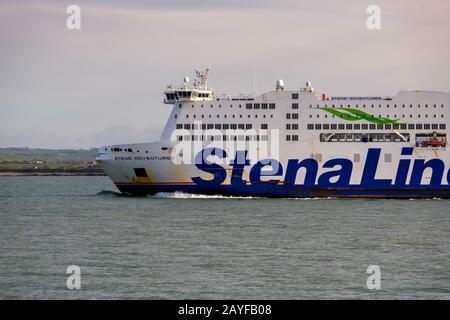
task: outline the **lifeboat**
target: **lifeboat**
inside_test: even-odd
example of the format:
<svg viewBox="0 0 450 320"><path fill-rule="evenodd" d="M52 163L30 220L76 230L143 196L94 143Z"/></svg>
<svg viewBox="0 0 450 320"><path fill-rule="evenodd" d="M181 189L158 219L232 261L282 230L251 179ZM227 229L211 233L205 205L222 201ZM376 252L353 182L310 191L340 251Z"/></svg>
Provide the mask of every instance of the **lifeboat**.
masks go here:
<svg viewBox="0 0 450 320"><path fill-rule="evenodd" d="M426 147L445 147L446 145L446 143L447 142L436 139L432 139L421 142L423 143L421 144Z"/></svg>

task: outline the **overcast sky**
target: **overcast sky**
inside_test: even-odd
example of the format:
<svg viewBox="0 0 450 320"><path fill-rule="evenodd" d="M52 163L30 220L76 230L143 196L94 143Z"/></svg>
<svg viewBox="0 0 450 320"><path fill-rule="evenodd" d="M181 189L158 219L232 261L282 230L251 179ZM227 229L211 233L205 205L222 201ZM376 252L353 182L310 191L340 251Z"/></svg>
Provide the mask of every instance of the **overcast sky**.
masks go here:
<svg viewBox="0 0 450 320"><path fill-rule="evenodd" d="M56 148L87 148L108 144L132 142L148 142L158 139L170 111L170 106L162 104L162 92L168 83L180 84L184 75L192 75L194 68L212 67L209 84L219 93L262 93L273 89L278 78L284 79L287 89L299 88L307 80L311 80L316 91L339 96L395 95L398 90L422 89L450 92L450 1L409 0L405 1L354 0L350 1L209 0L147 1L79 1L1 0L0 6L0 147L17 146ZM67 30L66 25L66 9L71 3L81 7L81 30ZM366 28L367 8L371 3L381 7L381 30L370 30Z"/></svg>

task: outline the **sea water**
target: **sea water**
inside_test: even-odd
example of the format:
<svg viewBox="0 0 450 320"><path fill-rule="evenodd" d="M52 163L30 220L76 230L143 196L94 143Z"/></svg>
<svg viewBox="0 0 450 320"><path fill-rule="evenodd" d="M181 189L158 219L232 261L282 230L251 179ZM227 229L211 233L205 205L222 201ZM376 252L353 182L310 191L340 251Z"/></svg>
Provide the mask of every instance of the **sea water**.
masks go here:
<svg viewBox="0 0 450 320"><path fill-rule="evenodd" d="M276 199L191 195L180 193L165 193L147 197L133 197L120 194L107 177L0 177L0 298L29 299L315 299L426 299L450 299L450 200L425 200L309 199ZM68 290L69 266L79 266L80 289ZM379 266L378 289L368 286L368 278L373 276L370 266Z"/></svg>

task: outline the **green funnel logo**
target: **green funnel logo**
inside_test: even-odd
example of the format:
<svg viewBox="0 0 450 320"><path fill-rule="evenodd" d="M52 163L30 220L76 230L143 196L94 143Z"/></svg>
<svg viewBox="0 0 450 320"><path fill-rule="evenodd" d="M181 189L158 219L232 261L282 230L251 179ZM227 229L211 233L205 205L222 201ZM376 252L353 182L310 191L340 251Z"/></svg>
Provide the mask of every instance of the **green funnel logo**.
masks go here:
<svg viewBox="0 0 450 320"><path fill-rule="evenodd" d="M336 109L332 108L325 108L320 108L320 109L330 113L344 120L350 121L354 121L365 120L372 123L379 124L398 124L399 119L392 119L380 117L380 118L357 109L347 108L340 108Z"/></svg>

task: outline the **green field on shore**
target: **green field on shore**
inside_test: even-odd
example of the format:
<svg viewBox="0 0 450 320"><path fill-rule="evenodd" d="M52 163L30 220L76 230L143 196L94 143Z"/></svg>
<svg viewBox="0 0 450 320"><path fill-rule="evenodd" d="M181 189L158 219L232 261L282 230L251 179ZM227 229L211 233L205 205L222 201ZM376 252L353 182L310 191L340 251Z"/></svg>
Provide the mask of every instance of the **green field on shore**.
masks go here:
<svg viewBox="0 0 450 320"><path fill-rule="evenodd" d="M92 171L101 170L95 160L98 149L94 148L88 149L73 150L69 149L42 149L20 148L0 148L0 172L32 172L59 171L63 172L68 171L72 172Z"/></svg>

